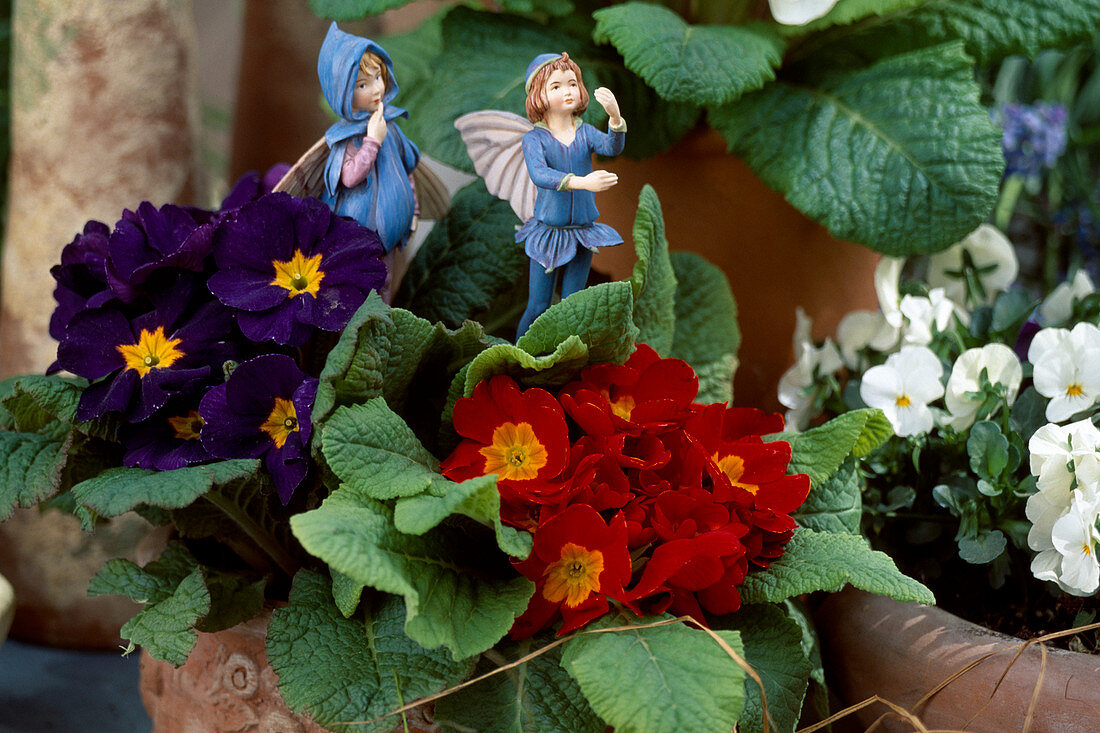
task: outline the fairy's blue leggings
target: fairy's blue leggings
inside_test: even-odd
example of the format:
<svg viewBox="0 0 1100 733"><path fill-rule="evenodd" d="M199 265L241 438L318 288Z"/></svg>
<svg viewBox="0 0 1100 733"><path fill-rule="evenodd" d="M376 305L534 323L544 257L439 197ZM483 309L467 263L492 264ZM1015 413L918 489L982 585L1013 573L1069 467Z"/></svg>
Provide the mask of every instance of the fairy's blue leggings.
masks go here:
<svg viewBox="0 0 1100 733"><path fill-rule="evenodd" d="M527 307L521 318L517 331L517 339L523 335L534 320L550 307L559 272L561 272L561 298L563 299L585 287L592 259L592 252L585 247L579 247L576 256L568 263L547 273L542 266L532 258L529 269L529 298Z"/></svg>

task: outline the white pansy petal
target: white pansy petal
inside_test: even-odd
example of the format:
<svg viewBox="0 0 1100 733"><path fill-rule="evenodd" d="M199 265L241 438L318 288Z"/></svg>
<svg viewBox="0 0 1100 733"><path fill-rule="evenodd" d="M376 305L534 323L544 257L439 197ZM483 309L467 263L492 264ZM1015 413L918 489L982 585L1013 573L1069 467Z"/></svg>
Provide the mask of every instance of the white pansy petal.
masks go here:
<svg viewBox="0 0 1100 733"><path fill-rule="evenodd" d="M928 432L932 429L934 421L932 412L925 404L914 402L905 407L898 407L896 411L896 418L895 431L898 436L904 437L923 434Z"/></svg>
<svg viewBox="0 0 1100 733"><path fill-rule="evenodd" d="M1033 475L1037 475L1036 459L1038 459L1040 463L1048 459L1055 459L1060 461L1064 464L1070 460L1070 444L1071 426L1065 426L1049 423L1042 426L1033 434L1028 443L1028 450L1031 457L1031 469Z"/></svg>
<svg viewBox="0 0 1100 733"><path fill-rule="evenodd" d="M980 269L993 268L980 278L987 294L986 303L990 303L997 293L1006 289L1017 278L1019 267L1013 246L1003 233L988 224L982 224L963 240L944 251L931 256L929 260L928 283L932 288L944 288L949 298L957 302L964 302L966 293L965 281L958 277L953 277L948 273L961 271L964 251L968 251L973 262Z"/></svg>
<svg viewBox="0 0 1100 733"><path fill-rule="evenodd" d="M1061 571L1062 557L1056 550L1050 549L1039 553L1033 560L1031 564L1031 571L1034 577L1040 580L1049 581L1057 581Z"/></svg>
<svg viewBox="0 0 1100 733"><path fill-rule="evenodd" d="M900 298L899 289L899 281L904 259L888 257L883 257L876 267L874 278L874 287L879 300L880 309L888 324L893 327L898 328L902 325L902 315L899 309Z"/></svg>
<svg viewBox="0 0 1100 733"><path fill-rule="evenodd" d="M785 25L803 25L823 16L829 12L839 0L768 0L773 18L778 22Z"/></svg>
<svg viewBox="0 0 1100 733"><path fill-rule="evenodd" d="M1041 321L1046 324L1062 324L1071 317L1074 302L1082 299L1096 291L1095 286L1085 270L1079 270L1072 281L1066 281L1058 285L1047 297L1039 307L1038 311Z"/></svg>
<svg viewBox="0 0 1100 733"><path fill-rule="evenodd" d="M826 339L825 343L817 350L818 366L822 374L832 374L840 370L844 366L844 362L836 345L830 339Z"/></svg>
<svg viewBox="0 0 1100 733"><path fill-rule="evenodd" d="M863 402L869 406L884 409L888 406L895 406L899 396L903 394L904 386L900 374L889 366L881 365L870 368L864 375L860 384L860 395Z"/></svg>
<svg viewBox="0 0 1100 733"><path fill-rule="evenodd" d="M1028 351L1027 360L1034 365L1047 353L1051 351L1064 352L1066 348L1070 333L1068 329L1054 328L1047 328L1039 331L1033 338Z"/></svg>

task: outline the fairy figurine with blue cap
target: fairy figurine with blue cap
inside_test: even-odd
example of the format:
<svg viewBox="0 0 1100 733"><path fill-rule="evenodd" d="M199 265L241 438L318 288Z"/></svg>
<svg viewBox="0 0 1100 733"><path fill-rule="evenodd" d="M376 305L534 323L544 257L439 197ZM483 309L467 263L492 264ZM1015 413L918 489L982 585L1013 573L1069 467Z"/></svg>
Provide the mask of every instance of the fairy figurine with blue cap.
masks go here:
<svg viewBox="0 0 1100 733"><path fill-rule="evenodd" d="M522 336L533 321L550 306L559 279L562 300L585 287L594 250L624 242L612 227L599 223L594 194L616 185L618 176L608 171L592 169L592 153L615 157L624 149L626 126L613 93L606 88L596 88L594 95L609 117L609 131L604 133L580 119L590 100L579 67L566 53L538 55L529 65L525 78L527 120L512 113L493 110L474 112L455 120L478 174L483 177L490 192L510 202L523 223L515 235L530 259L528 304L518 326L517 336Z"/></svg>
<svg viewBox="0 0 1100 733"><path fill-rule="evenodd" d="M391 103L399 91L392 60L383 48L372 40L347 33L331 23L318 57L318 75L325 101L341 119L329 127L324 137L309 149L274 189L322 199L339 215L348 216L378 233L386 253L387 279L382 295L388 302L396 251L406 244L421 214L426 218L441 218L450 206L446 187L421 162L420 150L405 135L395 120L407 116L407 112ZM427 197L425 212L421 212L421 201Z"/></svg>

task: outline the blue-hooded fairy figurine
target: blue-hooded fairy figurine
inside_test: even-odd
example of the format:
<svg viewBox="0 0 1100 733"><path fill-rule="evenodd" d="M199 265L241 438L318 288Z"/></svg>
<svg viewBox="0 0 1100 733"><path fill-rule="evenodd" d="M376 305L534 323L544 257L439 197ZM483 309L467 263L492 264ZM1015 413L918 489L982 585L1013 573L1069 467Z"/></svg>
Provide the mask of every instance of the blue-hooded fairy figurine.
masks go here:
<svg viewBox="0 0 1100 733"><path fill-rule="evenodd" d="M392 271L393 250L404 245L413 229L419 212L412 174L420 158L419 149L403 134L395 119L407 115L406 111L390 104L399 92L391 58L380 46L371 40L343 32L333 22L329 29L318 57L318 74L324 96L330 106L342 118L324 133L329 150L324 170L324 190L320 197L338 214L351 217L379 234L387 254L388 265Z"/></svg>

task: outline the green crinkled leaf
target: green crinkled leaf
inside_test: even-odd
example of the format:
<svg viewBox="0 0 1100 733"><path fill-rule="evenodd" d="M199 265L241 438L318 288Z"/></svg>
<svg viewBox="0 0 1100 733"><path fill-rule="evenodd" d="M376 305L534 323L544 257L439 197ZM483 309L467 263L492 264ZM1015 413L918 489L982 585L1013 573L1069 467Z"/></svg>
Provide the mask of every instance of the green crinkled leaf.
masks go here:
<svg viewBox="0 0 1100 733"><path fill-rule="evenodd" d="M554 387L563 385L574 378L584 367L593 362L586 344L577 335L570 335L558 345L552 353L542 356L533 356L519 347L509 344L499 344L488 348L472 360L466 369L458 373L448 396L448 409L444 417L449 416L455 399L472 394L474 387L481 381L497 374L507 374L529 385Z"/></svg>
<svg viewBox="0 0 1100 733"><path fill-rule="evenodd" d="M401 7L407 4L412 0L309 0L310 9L318 16L338 21L355 20L378 14L391 9Z"/></svg>
<svg viewBox="0 0 1100 733"><path fill-rule="evenodd" d="M190 466L170 471L156 471L137 468L113 468L74 486L72 490L75 501L103 517L114 517L131 510L142 503L167 509L175 509L187 506L215 487L251 477L259 469L259 460L239 459L196 466Z"/></svg>
<svg viewBox="0 0 1100 733"><path fill-rule="evenodd" d="M331 494L319 508L291 518L292 529L306 550L358 583L404 597L406 605L406 634L427 649L446 645L458 660L486 650L501 638L526 606L534 587L526 578L516 577L495 546L457 526L440 527L422 536L405 535L394 528L392 513L387 507L346 487ZM497 568L492 561L501 557Z"/></svg>
<svg viewBox="0 0 1100 733"><path fill-rule="evenodd" d="M675 329L672 347L668 356L682 359L691 365L700 379L700 390L696 401L703 403L727 402L732 399L733 376L737 366L737 353L741 339L737 321L737 308L727 279L721 270L694 253L674 252L670 257L677 283L675 306Z"/></svg>
<svg viewBox="0 0 1100 733"><path fill-rule="evenodd" d="M658 198L653 188L647 184L642 189L633 229L633 238L637 260L630 280L634 301L633 321L639 327L638 342L648 344L664 357L672 347L675 330L675 305L677 282L669 256L664 221Z"/></svg>
<svg viewBox="0 0 1100 733"><path fill-rule="evenodd" d="M150 604L121 627L120 636L130 641L132 645L140 645L154 658L178 667L185 663L198 638L194 626L210 607L210 596L202 577L202 571L197 568L177 586L174 593L158 603Z"/></svg>
<svg viewBox="0 0 1100 733"><path fill-rule="evenodd" d="M979 477L992 481L997 479L1009 464L1009 442L997 423L989 420L983 420L973 425L966 443L971 470Z"/></svg>
<svg viewBox="0 0 1100 733"><path fill-rule="evenodd" d="M801 433L782 435L791 444L792 456L788 470L791 474L804 473L810 476L812 486L816 488L828 480L848 457L854 454L857 447L866 455L868 446L873 449L891 434L883 435L881 427L885 419L879 409L861 409L844 413L820 426Z"/></svg>
<svg viewBox="0 0 1100 733"><path fill-rule="evenodd" d="M768 185L784 194L792 205L825 225L835 235L897 257L937 251L963 238L988 216L996 200L1003 164L999 132L981 102L971 60L958 42L883 59L868 67L826 74L818 83L776 82L729 105L710 110L710 122L727 138L731 151L743 158Z"/></svg>
<svg viewBox="0 0 1100 733"><path fill-rule="evenodd" d="M62 487L64 470L68 461L68 452L74 440L71 432L59 437L54 436L51 431L45 434L15 432L0 430L0 521L8 518L15 508L34 506L56 494Z"/></svg>
<svg viewBox="0 0 1100 733"><path fill-rule="evenodd" d="M199 630L206 632L215 632L231 628L259 615L263 610L267 580L207 571L205 580L207 589L210 595L210 609L195 627Z"/></svg>
<svg viewBox="0 0 1100 733"><path fill-rule="evenodd" d="M882 16L922 4L929 0L840 0L827 14L802 26L778 26L777 30L784 36L801 36L833 26L847 25L868 17L876 15Z"/></svg>
<svg viewBox="0 0 1100 733"><path fill-rule="evenodd" d="M847 459L831 477L819 485L813 487L806 500L793 514L799 525L820 532L859 534L862 509L862 498L858 472L854 459Z"/></svg>
<svg viewBox="0 0 1100 733"><path fill-rule="evenodd" d="M616 281L594 285L576 293L549 308L532 323L525 334L517 340L517 347L533 355L552 354L562 342L575 335L587 346L591 360L596 363L623 362L632 352L639 332L632 319L633 299L631 283Z"/></svg>
<svg viewBox="0 0 1100 733"><path fill-rule="evenodd" d="M458 192L453 199L450 212L445 220L436 225L418 251L405 277L395 300L395 305L405 308L430 321L440 321L451 326L457 326L467 319L482 321L497 314L490 312L490 307L506 292L524 289L529 261L521 245L515 242L515 226L520 223L508 203L488 193L480 180Z"/></svg>
<svg viewBox="0 0 1100 733"><path fill-rule="evenodd" d="M473 685L439 699L436 703L433 719L445 729L470 730L498 733L603 733L607 726L591 709L573 678L561 666L561 646L536 656L506 672L497 674ZM553 636L545 635L518 643L503 643L494 648L496 652L508 660L520 658L553 641ZM499 666L483 657L473 676L485 675Z"/></svg>
<svg viewBox="0 0 1100 733"><path fill-rule="evenodd" d="M1091 40L1100 21L1100 2L1096 0L929 0L918 5L911 2L897 3L904 6L896 12L865 18L862 22L844 27L833 27L814 40L814 47L832 61L842 54L851 58L854 63L961 39L968 55L982 65L992 65L1010 55L1021 54L1033 57L1043 49L1064 47Z"/></svg>
<svg viewBox="0 0 1100 733"><path fill-rule="evenodd" d="M459 514L494 528L499 547L510 555L522 559L528 556L532 547L532 535L503 524L500 519L500 494L497 488L495 475L488 475L456 483L439 476L434 479L428 492L399 500L394 508L394 524L398 531L413 535L421 535L434 528L453 514Z"/></svg>
<svg viewBox="0 0 1100 733"><path fill-rule="evenodd" d="M589 287L552 306L534 321L526 333L515 345L499 344L489 347L474 358L464 373L460 372L461 395L458 384L452 384L444 420L448 419L455 398L470 395L478 382L498 374L508 374L527 385L560 386L573 379L589 363L622 363L633 352L638 330L632 319L633 301L630 282L616 281Z"/></svg>
<svg viewBox="0 0 1100 733"><path fill-rule="evenodd" d="M759 676L764 686L771 724L768 729L779 733L793 733L798 723L807 689L812 665L802 649L803 634L800 626L779 607L771 604L755 604L746 606L727 618L729 625L720 625L739 632L744 648L744 658ZM745 707L738 724L738 730L744 733L755 733L763 730L763 710L760 687L749 677L745 682Z"/></svg>
<svg viewBox="0 0 1100 733"><path fill-rule="evenodd" d="M360 405L339 408L325 426L322 451L331 470L345 483L366 495L379 499L389 499L417 494L427 490L438 471L438 462L423 446L405 422L388 407L385 400L379 397Z"/></svg>
<svg viewBox="0 0 1100 733"><path fill-rule="evenodd" d="M737 722L743 706L745 673L707 633L681 624L577 636L564 644L562 665L577 682L594 711L618 732L647 731L682 731L728 733ZM606 628L626 623L642 624L658 620L654 618L632 619L605 617L588 629ZM719 630L718 634L739 654L743 654L739 633Z"/></svg>
<svg viewBox="0 0 1100 733"><path fill-rule="evenodd" d="M742 94L759 88L776 77L774 69L781 63L784 46L783 38L766 24L730 25L690 25L669 8L643 2L628 2L598 10L592 14L597 23L593 36L597 43L610 42L623 57L627 68L639 75L665 99L696 104L722 104L734 100Z"/></svg>
<svg viewBox="0 0 1100 733"><path fill-rule="evenodd" d="M920 583L902 574L888 555L871 549L864 538L855 535L823 533L799 527L795 532L783 555L766 569L750 572L739 589L744 603L780 602L791 597L820 590L838 591L847 583L868 592L889 596L900 601L913 601L930 604L935 602L932 592Z"/></svg>
<svg viewBox="0 0 1100 733"><path fill-rule="evenodd" d="M25 432L40 432L48 428L53 432L75 423L77 407L85 381L54 376L28 375L10 379L10 391L2 398L3 407L12 418L12 429Z"/></svg>
<svg viewBox="0 0 1100 733"><path fill-rule="evenodd" d="M297 713L307 713L316 721L335 731L389 731L401 728L402 715L396 715L370 725L336 725L342 721L365 721L375 719L410 702L458 683L471 670L472 664L452 661L445 652L425 650L402 632L403 611L400 599L381 596L366 606L363 615L346 620L333 603L330 587L324 576L304 569L296 574L287 605L273 612L266 639L266 654L279 679L279 690L288 706Z"/></svg>
<svg viewBox="0 0 1100 733"><path fill-rule="evenodd" d="M344 574L330 569L333 599L343 616L347 618L352 616L358 608L365 586Z"/></svg>
<svg viewBox="0 0 1100 733"><path fill-rule="evenodd" d="M109 561L89 582L88 595L121 594L146 605L139 613L122 627L120 635L131 642L142 646L154 657L178 667L184 663L197 641L195 626L211 609L211 597L201 569L182 543L170 543L158 559L149 563L143 568L127 560L117 559Z"/></svg>
<svg viewBox="0 0 1100 733"><path fill-rule="evenodd" d="M421 436L434 436L439 430L440 415L446 396L443 388L465 364L491 342L478 323L467 322L454 332L437 323L432 324L403 309L389 309L373 292L345 329L337 345L330 353L322 373L312 415L315 426L322 426L336 406L358 404L380 395ZM320 437L315 437L314 448L318 447ZM324 437L322 428L314 435Z"/></svg>

